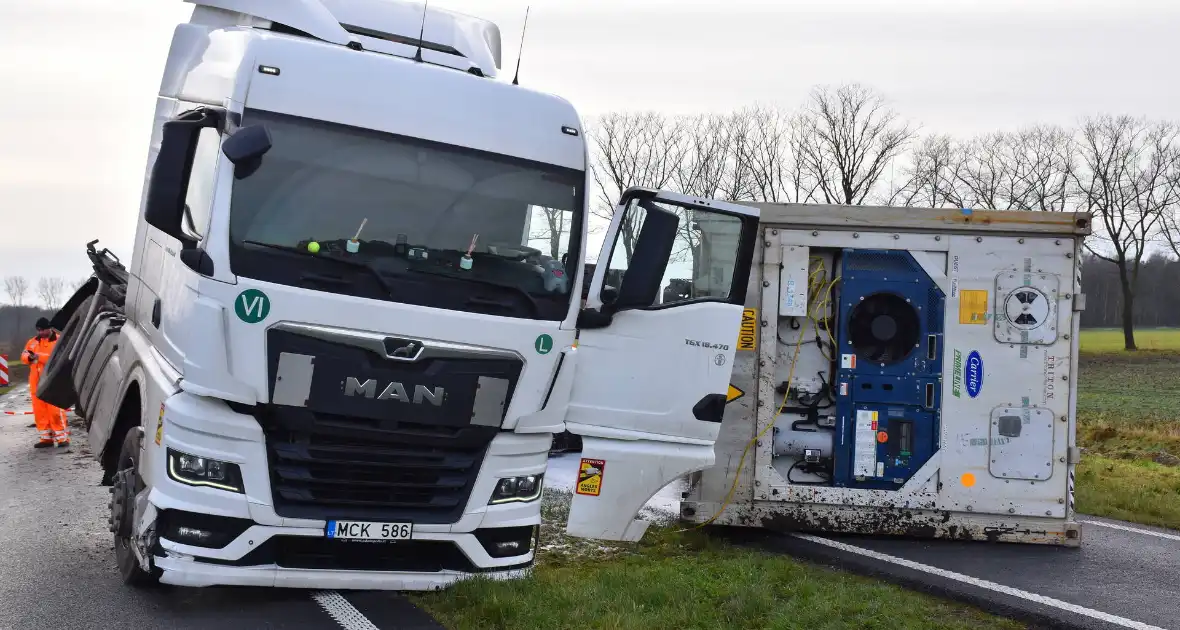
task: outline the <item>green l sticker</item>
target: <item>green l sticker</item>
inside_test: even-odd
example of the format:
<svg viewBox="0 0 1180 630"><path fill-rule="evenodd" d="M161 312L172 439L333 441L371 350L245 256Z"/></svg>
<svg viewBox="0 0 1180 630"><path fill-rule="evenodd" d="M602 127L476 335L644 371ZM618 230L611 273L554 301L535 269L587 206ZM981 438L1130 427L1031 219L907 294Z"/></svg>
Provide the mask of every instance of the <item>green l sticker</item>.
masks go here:
<svg viewBox="0 0 1180 630"><path fill-rule="evenodd" d="M248 289L239 294L234 304L235 313L242 321L251 324L260 322L268 316L270 308L269 299L263 292L257 289Z"/></svg>
<svg viewBox="0 0 1180 630"><path fill-rule="evenodd" d="M535 348L538 353L542 355L548 354L553 348L553 340L551 336L547 334L540 334L535 341Z"/></svg>

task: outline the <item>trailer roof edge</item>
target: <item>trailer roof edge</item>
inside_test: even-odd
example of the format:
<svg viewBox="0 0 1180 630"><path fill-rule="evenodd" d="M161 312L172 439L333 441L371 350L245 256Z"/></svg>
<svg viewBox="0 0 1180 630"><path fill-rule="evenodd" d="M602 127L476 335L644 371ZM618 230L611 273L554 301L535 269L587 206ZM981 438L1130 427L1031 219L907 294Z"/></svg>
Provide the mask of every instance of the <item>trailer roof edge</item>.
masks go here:
<svg viewBox="0 0 1180 630"><path fill-rule="evenodd" d="M970 210L902 207L811 204L738 202L761 210L761 224L792 228L814 228L857 229L871 231L929 231L943 233L1000 233L1024 235L1054 235L1077 237L1091 235L1093 214L1086 212L1052 212L1005 210Z"/></svg>

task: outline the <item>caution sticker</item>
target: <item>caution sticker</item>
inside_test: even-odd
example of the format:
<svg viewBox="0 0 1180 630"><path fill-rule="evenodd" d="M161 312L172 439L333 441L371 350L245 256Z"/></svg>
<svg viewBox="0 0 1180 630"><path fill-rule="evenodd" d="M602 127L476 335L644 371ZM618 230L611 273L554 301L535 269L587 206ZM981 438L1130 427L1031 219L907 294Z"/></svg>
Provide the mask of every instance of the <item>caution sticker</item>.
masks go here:
<svg viewBox="0 0 1180 630"><path fill-rule="evenodd" d="M739 351L755 351L757 346L757 309L744 309L736 349Z"/></svg>
<svg viewBox="0 0 1180 630"><path fill-rule="evenodd" d="M162 402L158 417L154 441L157 446L161 445L163 430L163 418L165 410L164 404Z"/></svg>
<svg viewBox="0 0 1180 630"><path fill-rule="evenodd" d="M856 369L856 358L857 358L855 354L846 354L841 354L841 369Z"/></svg>
<svg viewBox="0 0 1180 630"><path fill-rule="evenodd" d="M580 463L576 488L576 493L581 495L596 496L600 496L605 466L605 460L582 458Z"/></svg>
<svg viewBox="0 0 1180 630"><path fill-rule="evenodd" d="M960 290L959 324L986 324L988 309L988 290L967 290Z"/></svg>
<svg viewBox="0 0 1180 630"><path fill-rule="evenodd" d="M744 396L744 391L730 384L728 388L726 404Z"/></svg>

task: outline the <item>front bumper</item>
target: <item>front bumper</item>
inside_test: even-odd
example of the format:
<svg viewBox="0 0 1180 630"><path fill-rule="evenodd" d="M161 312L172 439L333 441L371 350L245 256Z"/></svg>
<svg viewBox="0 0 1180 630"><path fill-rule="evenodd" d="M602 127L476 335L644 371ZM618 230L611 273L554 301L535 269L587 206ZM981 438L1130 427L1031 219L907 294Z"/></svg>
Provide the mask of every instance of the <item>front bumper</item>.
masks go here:
<svg viewBox="0 0 1180 630"><path fill-rule="evenodd" d="M426 573L398 572L301 570L272 567L227 567L196 562L182 556L156 557L156 566L164 571L160 582L171 585L195 587L220 586L247 586L330 589L385 590L435 590L447 587L472 574L451 571ZM530 574L531 568L483 573L482 577L504 580L525 578Z"/></svg>
<svg viewBox="0 0 1180 630"><path fill-rule="evenodd" d="M412 540L392 543L346 543L325 538L326 520L279 517L273 507L264 434L254 418L232 411L223 402L181 393L166 401L160 445L145 439L145 480L149 487L150 513L143 518L156 521L159 538L152 555L165 583L192 586L236 585L409 590L442 588L466 576L481 575L499 580L526 576L534 562L537 530L540 524L540 501L487 505L499 478L544 473L551 435L521 435L505 432L492 439L466 507L455 523L415 523ZM167 476L167 448L239 465L244 483L244 493L183 484ZM505 557L501 549L493 556L489 534L527 529L533 533L525 553ZM207 528L224 534L216 544L183 544L175 529L164 525L170 515L196 528Z"/></svg>

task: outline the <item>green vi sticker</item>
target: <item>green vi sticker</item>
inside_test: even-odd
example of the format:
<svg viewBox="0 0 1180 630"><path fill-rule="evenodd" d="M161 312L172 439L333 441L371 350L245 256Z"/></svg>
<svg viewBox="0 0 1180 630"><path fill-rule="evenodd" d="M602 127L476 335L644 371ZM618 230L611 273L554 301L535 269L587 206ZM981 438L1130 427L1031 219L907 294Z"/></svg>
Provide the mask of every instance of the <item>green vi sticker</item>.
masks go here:
<svg viewBox="0 0 1180 630"><path fill-rule="evenodd" d="M547 334L540 334L535 341L535 348L538 353L542 355L548 354L553 348L553 340L551 336Z"/></svg>
<svg viewBox="0 0 1180 630"><path fill-rule="evenodd" d="M261 291L256 289L247 289L238 295L234 304L235 313L242 321L251 324L260 322L268 316L270 308L269 298Z"/></svg>

